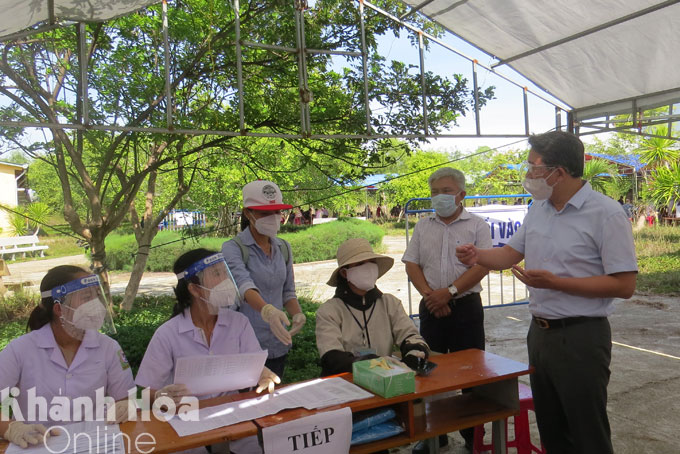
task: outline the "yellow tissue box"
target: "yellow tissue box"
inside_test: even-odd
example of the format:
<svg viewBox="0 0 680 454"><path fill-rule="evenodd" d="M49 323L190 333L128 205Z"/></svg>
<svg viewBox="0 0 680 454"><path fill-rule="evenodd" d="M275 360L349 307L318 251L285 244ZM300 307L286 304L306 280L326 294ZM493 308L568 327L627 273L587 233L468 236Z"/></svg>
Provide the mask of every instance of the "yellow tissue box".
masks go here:
<svg viewBox="0 0 680 454"><path fill-rule="evenodd" d="M367 389L374 393L387 398L409 393L415 392L415 372L409 368L392 361L389 357L380 357L382 358L360 361L353 363L353 381L354 383Z"/></svg>

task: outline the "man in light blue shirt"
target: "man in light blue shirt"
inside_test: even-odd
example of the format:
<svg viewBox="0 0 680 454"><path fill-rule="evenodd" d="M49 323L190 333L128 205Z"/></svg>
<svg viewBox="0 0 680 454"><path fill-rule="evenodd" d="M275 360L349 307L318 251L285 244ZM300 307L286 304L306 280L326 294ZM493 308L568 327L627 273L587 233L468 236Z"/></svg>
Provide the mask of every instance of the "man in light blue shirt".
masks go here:
<svg viewBox="0 0 680 454"><path fill-rule="evenodd" d="M621 206L615 201L595 191L583 180L584 144L574 135L560 130L529 137L531 147L526 164L525 189L532 194L534 201L521 227L503 248L480 249L470 244L457 247L457 256L464 264L478 264L493 269L512 268L513 274L530 288L530 309L532 320L527 339L530 364L536 368L531 380L538 426L542 441L548 453L612 454L611 434L606 408L611 356L611 333L607 316L612 312L614 298L630 298L635 290L637 266L631 225ZM524 258L525 268L516 265Z"/></svg>

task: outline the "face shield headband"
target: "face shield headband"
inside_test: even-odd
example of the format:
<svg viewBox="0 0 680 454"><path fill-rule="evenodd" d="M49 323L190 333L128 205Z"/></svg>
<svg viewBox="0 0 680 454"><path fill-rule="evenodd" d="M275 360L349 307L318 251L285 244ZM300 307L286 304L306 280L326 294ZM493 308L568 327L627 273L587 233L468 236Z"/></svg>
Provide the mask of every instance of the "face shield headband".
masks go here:
<svg viewBox="0 0 680 454"><path fill-rule="evenodd" d="M184 279L188 280L197 275L199 281L198 285L205 290L210 292L210 296L205 299L213 310L216 311L223 307L238 306L241 300L241 296L232 274L222 254L217 253L198 261L189 266L186 270L176 275L179 280ZM215 282L215 276L225 276L219 283Z"/></svg>
<svg viewBox="0 0 680 454"><path fill-rule="evenodd" d="M91 275L65 283L50 290L41 292L41 298L51 297L55 303L60 303L63 310L62 321L64 327L71 336L81 340L88 328L96 330L102 329L106 332L113 334L116 332L111 307L106 300L104 291L97 275Z"/></svg>

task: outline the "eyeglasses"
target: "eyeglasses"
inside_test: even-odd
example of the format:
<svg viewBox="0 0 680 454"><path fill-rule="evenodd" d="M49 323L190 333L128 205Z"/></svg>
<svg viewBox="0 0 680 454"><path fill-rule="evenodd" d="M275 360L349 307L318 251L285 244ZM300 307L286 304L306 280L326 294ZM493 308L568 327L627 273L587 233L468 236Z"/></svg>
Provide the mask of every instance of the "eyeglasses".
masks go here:
<svg viewBox="0 0 680 454"><path fill-rule="evenodd" d="M525 173L532 173L537 169L550 169L555 168L555 166L543 165L538 165L527 162L529 161L525 161L520 164L520 169L519 167L520 172Z"/></svg>

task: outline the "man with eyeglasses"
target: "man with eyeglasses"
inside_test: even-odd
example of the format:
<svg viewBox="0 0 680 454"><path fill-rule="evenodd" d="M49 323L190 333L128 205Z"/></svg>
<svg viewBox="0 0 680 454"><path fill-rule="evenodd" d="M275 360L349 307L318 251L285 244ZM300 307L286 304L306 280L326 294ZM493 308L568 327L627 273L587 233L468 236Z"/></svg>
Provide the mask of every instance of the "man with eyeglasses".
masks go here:
<svg viewBox="0 0 680 454"><path fill-rule="evenodd" d="M636 286L637 265L631 225L621 206L615 201L593 190L588 182L582 180L584 161L584 147L578 136L562 131L555 131L529 137L530 150L526 164L525 189L532 194L534 201L521 227L503 248L481 249L469 243L456 249L460 261L469 265L478 264L497 270L512 268L513 274L530 288L529 308L532 318L527 338L529 362L535 369L531 379L537 422L542 441L548 453L612 454L611 433L606 408L611 356L611 332L607 317L612 313L614 298L631 298ZM522 259L526 262L524 268L517 265Z"/></svg>
<svg viewBox="0 0 680 454"><path fill-rule="evenodd" d="M480 282L489 271L480 265L467 266L461 263L455 256L456 247L463 244L472 243L481 248L492 247L489 225L480 217L466 211L462 204L465 194L465 175L458 170L448 167L443 167L434 172L428 179L432 198L433 216L421 220L416 224L412 238L402 258L409 278L422 297L419 308L420 332L432 350L441 353L454 352L470 348L485 349L484 314L480 298L481 287ZM467 449L472 451L474 429L461 430ZM413 450L414 454L428 453L428 445L420 441ZM439 437L439 446L446 446L449 442L446 434Z"/></svg>

